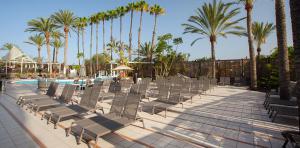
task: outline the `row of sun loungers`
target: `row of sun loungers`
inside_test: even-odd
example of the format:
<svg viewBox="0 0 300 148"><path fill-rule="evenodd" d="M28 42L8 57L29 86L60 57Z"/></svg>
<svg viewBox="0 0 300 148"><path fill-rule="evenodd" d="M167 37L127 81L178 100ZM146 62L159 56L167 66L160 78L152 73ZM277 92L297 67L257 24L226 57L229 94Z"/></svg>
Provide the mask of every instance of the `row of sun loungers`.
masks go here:
<svg viewBox="0 0 300 148"><path fill-rule="evenodd" d="M290 93L292 97L290 100L285 99L287 100L280 99L279 95L275 93L270 91L271 90L266 91L266 95L265 100L263 104L266 109L267 109L272 122L274 122L277 117L280 116L290 117L294 118L298 118L299 114L298 109L298 105L296 99L296 94L298 88L295 83L292 82L290 86ZM289 141L292 145L294 147L300 147L300 135L299 131L284 131L280 134L285 138L285 141L282 147L286 147Z"/></svg>
<svg viewBox="0 0 300 148"><path fill-rule="evenodd" d="M72 118L74 116L82 118L74 122L71 125L68 129L67 136L71 133L79 137L78 144L83 140L87 141L92 140L98 141L98 138L102 136L127 126L137 121L141 121L144 127L144 122L142 118L138 116L138 110L143 111L144 108L151 108L151 114L153 114L157 111L165 111L165 118L170 108L176 105L180 105L183 107L185 101L190 101L191 104L194 96L202 94L214 87L218 81L207 79L195 80L186 80L182 81L177 79L157 81L156 83L150 83L150 80L141 81L138 85L128 81L112 82L106 82L95 84L91 87L86 87L79 103L77 105L69 102L73 102L72 98L76 88L76 85L65 85L60 96L55 95L59 85L54 82L51 83L45 95L39 95L23 96L18 99L17 104L24 106L24 105L36 114L39 111L43 110L42 119L46 119L48 124L52 122L54 123L54 129L62 121ZM101 102L112 99L110 112L105 114L103 108L97 105L98 102ZM98 110L102 111L102 114L97 114L97 116L89 118L84 118L85 115L98 111ZM156 100L149 99L149 98L155 96ZM149 101L141 101L144 99Z"/></svg>

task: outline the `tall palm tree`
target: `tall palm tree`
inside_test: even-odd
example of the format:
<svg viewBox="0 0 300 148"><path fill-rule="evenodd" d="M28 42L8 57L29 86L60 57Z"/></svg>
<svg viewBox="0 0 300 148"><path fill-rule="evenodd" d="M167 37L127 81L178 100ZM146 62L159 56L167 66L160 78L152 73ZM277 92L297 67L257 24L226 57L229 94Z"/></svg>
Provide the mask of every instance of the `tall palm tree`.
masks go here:
<svg viewBox="0 0 300 148"><path fill-rule="evenodd" d="M128 9L126 7L122 6L118 7L116 10L118 18L119 16L120 24L120 40L119 38L120 45L120 49L118 50L123 50L122 47L123 49L122 38L122 24L123 26L122 22L122 18L128 11Z"/></svg>
<svg viewBox="0 0 300 148"><path fill-rule="evenodd" d="M121 42L118 42L114 39L111 40L113 41L107 44L108 50L110 50L110 60L113 61L113 52L118 50L118 49L120 45L118 44Z"/></svg>
<svg viewBox="0 0 300 148"><path fill-rule="evenodd" d="M47 59L48 63L51 63L51 55L50 42L50 38L51 34L57 27L53 21L52 19L48 18L37 18L39 19L34 19L30 20L27 24L29 27L25 30L31 32L36 32L44 35L46 43L47 49ZM52 66L49 67L50 75L52 74Z"/></svg>
<svg viewBox="0 0 300 148"><path fill-rule="evenodd" d="M103 53L107 53L106 52L105 46L106 48L105 39L105 21L109 20L109 18L107 14L108 13L102 12L101 13L100 11L99 16L102 21L102 28L103 26L102 31L103 45Z"/></svg>
<svg viewBox="0 0 300 148"><path fill-rule="evenodd" d="M144 0L140 0L142 1L137 2L137 10L140 11L140 19L138 33L138 49L139 51L141 47L141 38L142 24L143 14L144 12L148 12L149 10L149 6ZM138 60L139 60L140 53L138 50Z"/></svg>
<svg viewBox="0 0 300 148"><path fill-rule="evenodd" d="M275 4L276 22L277 40L279 55L278 57L280 62L277 64L279 64L279 68L280 94L280 98L283 99L290 99L289 86L290 77L289 62L288 54L287 41L286 27L285 8L285 1L283 0L275 0Z"/></svg>
<svg viewBox="0 0 300 148"><path fill-rule="evenodd" d="M95 17L94 20L95 18L94 22L96 25L96 73L98 71L99 61L99 57L98 53L99 49L98 45L99 39L98 41L99 27L99 22L101 21L100 14L101 13L96 13L94 17Z"/></svg>
<svg viewBox="0 0 300 148"><path fill-rule="evenodd" d="M253 4L255 0L237 0L240 2L244 4L246 12L247 12L247 29L248 43L249 47L250 63L250 73L251 83L250 88L252 89L256 89L257 87L257 80L256 63L255 53L253 43L252 25L252 16Z"/></svg>
<svg viewBox="0 0 300 148"><path fill-rule="evenodd" d="M130 10L130 24L129 39L129 45L128 50L130 54L129 55L129 59L131 62L131 56L132 42L132 29L133 17L133 13L137 8L137 4L132 2L133 3L128 3L127 8L129 12Z"/></svg>
<svg viewBox="0 0 300 148"><path fill-rule="evenodd" d="M113 40L113 21L116 17L117 14L115 10L109 10L107 13L108 16L111 22L110 30L111 28L110 37L110 42L114 41Z"/></svg>
<svg viewBox="0 0 300 148"><path fill-rule="evenodd" d="M79 18L77 18L74 23L73 26L74 29L75 27L75 31L77 35L77 56L80 52L80 36L81 26L82 26ZM78 58L78 65L81 65L80 60L80 58Z"/></svg>
<svg viewBox="0 0 300 148"><path fill-rule="evenodd" d="M51 34L51 36L53 39L52 45L53 49L53 62L57 63L57 57L59 52L58 50L60 49L56 48L59 42L61 42L60 39L63 35L61 32L57 31L53 31Z"/></svg>
<svg viewBox="0 0 300 148"><path fill-rule="evenodd" d="M82 36L81 34L82 40L82 53L83 55L82 56L84 61L85 57L85 43L84 45L85 38L84 33L85 35L85 29L87 26L88 19L86 17L83 17L79 18L79 19L81 26L81 32Z"/></svg>
<svg viewBox="0 0 300 148"><path fill-rule="evenodd" d="M298 0L290 0L290 9L292 25L293 38L293 42L295 53L295 65L296 79L298 82L296 83L300 84L300 14L299 16L300 10L300 1ZM298 108L298 112L300 112L300 95L298 95L297 98L298 98L297 100ZM299 126L298 132L299 130L300 132L300 119L298 124ZM298 114L299 120L300 118L300 114Z"/></svg>
<svg viewBox="0 0 300 148"><path fill-rule="evenodd" d="M150 7L150 14L153 15L154 15L154 25L152 37L151 47L150 56L149 62L152 62L153 50L155 46L155 38L156 30L157 22L157 18L158 16L163 14L165 13L165 9L156 4L155 5Z"/></svg>
<svg viewBox="0 0 300 148"><path fill-rule="evenodd" d="M243 19L234 19L240 12L240 8L232 8L235 3L224 3L221 1L217 2L214 0L213 3L206 3L200 8L196 9L196 15L192 16L188 19L189 24L182 24L185 28L183 33L187 33L196 34L200 36L191 43L191 47L196 42L204 37L206 37L209 39L211 46L212 77L215 78L216 74L215 69L216 69L215 56L215 44L217 40L217 37L227 37L227 35L243 35L243 27L239 26L239 22Z"/></svg>
<svg viewBox="0 0 300 148"><path fill-rule="evenodd" d="M59 11L55 13L51 16L55 23L61 28L63 28L64 34L64 46L65 44L64 51L64 63L63 61L64 67L64 72L65 72L67 64L67 57L68 51L67 53L68 47L68 39L70 31L70 27L72 27L76 19L76 17L73 12L72 12L68 10L59 10Z"/></svg>
<svg viewBox="0 0 300 148"><path fill-rule="evenodd" d="M92 53L93 39L93 25L95 24L96 20L96 19L95 15L92 15L89 19L89 24L91 27L90 33L91 32L90 36L91 34L90 39L90 61L92 58ZM92 77L93 71L92 66L92 62L88 62L90 63L90 74Z"/></svg>
<svg viewBox="0 0 300 148"><path fill-rule="evenodd" d="M54 58L55 57L53 62L56 63L58 62L58 57L59 49L63 47L64 43L59 39L57 40L53 40L53 42L51 42L51 46L54 47L55 51L54 56L55 54Z"/></svg>
<svg viewBox="0 0 300 148"><path fill-rule="evenodd" d="M35 35L29 37L28 40L29 41L24 42L32 45L33 45L37 47L38 55L38 61L37 59L38 64L41 64L42 63L41 58L41 51L42 47L45 43L45 37L39 34L35 34Z"/></svg>
<svg viewBox="0 0 300 148"><path fill-rule="evenodd" d="M256 40L257 46L257 56L259 60L261 49L261 45L265 43L267 38L272 32L275 28L275 27L272 23L268 23L264 24L263 22L259 23L260 22L254 22L252 25L252 31L254 38L255 42Z"/></svg>

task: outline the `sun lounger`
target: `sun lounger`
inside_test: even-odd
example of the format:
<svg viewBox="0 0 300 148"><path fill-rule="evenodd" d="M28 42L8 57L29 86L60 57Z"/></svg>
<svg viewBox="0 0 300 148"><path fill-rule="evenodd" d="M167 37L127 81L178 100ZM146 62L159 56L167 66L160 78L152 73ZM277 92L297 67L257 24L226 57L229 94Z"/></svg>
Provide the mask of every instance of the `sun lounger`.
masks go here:
<svg viewBox="0 0 300 148"><path fill-rule="evenodd" d="M77 115L81 115L81 114L90 112L95 111L99 109L104 113L104 111L102 107L97 107L97 104L100 93L101 85L94 85L93 88L87 87L84 92L84 94L81 100L79 105L61 106L47 110L44 115L49 117L48 118L47 124L52 119L54 121L55 125L54 127L56 128L58 123L64 118L65 118Z"/></svg>
<svg viewBox="0 0 300 148"><path fill-rule="evenodd" d="M56 91L58 87L59 84L55 82L51 82L47 91L46 94L39 95L35 95L21 96L19 97L16 103L19 105L23 105L22 106L27 103L31 100L38 99L49 99L55 97Z"/></svg>
<svg viewBox="0 0 300 148"><path fill-rule="evenodd" d="M121 116L123 112L124 106L126 102L126 100L127 94L123 93L117 93L114 97L110 110L111 111L107 114L102 115L98 115L98 116L86 119L84 119L74 122L71 123L71 125L68 130L67 135L67 136L72 132L74 132L76 135L76 130L77 132L79 131L83 128L82 127L93 124L97 121L100 120L104 121L102 120L117 118L121 117Z"/></svg>
<svg viewBox="0 0 300 148"><path fill-rule="evenodd" d="M64 87L63 91L61 95L58 99L45 99L33 100L30 102L31 110L32 111L36 112L35 113L39 111L41 107L50 107L60 105L63 103L68 103L70 102L75 91L76 87L77 86L73 85L66 84Z"/></svg>
<svg viewBox="0 0 300 148"><path fill-rule="evenodd" d="M292 145L292 147L299 148L300 146L300 132L298 131L284 131L281 133L282 135L285 139L285 141L283 145L282 144L282 148L286 148L286 146L288 143L289 141Z"/></svg>
<svg viewBox="0 0 300 148"><path fill-rule="evenodd" d="M139 94L128 94L126 103L121 117L117 118L110 119L104 120L97 120L94 124L86 126L83 126L82 129L79 139L79 145L83 137L85 140L95 140L96 145L97 144L99 137L115 131L125 127L137 121L141 121L144 127L144 124L143 119L137 116L137 111L139 106L140 98L141 98Z"/></svg>
<svg viewBox="0 0 300 148"><path fill-rule="evenodd" d="M271 109L270 116L268 117L272 118L272 122L274 122L277 116L286 116L291 117L298 118L298 106L289 106L274 104L270 104L270 111Z"/></svg>

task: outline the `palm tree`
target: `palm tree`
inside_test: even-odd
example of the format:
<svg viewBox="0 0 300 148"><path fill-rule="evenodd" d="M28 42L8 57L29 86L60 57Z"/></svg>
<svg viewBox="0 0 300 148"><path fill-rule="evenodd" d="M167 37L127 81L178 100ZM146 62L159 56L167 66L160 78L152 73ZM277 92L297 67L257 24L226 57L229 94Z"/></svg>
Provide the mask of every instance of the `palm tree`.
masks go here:
<svg viewBox="0 0 300 148"><path fill-rule="evenodd" d="M140 11L140 20L138 32L138 49L139 51L141 47L141 38L142 24L143 14L144 12L148 12L149 10L149 6L144 0L140 0L142 1L137 2L137 10ZM140 53L138 50L138 60L139 60Z"/></svg>
<svg viewBox="0 0 300 148"><path fill-rule="evenodd" d="M178 45L183 43L183 41L181 37L177 38L174 38L173 41L174 45L176 45L176 52L178 48Z"/></svg>
<svg viewBox="0 0 300 148"><path fill-rule="evenodd" d="M257 56L259 60L261 49L261 45L265 43L267 38L272 32L275 28L275 27L272 23L268 23L264 24L262 21L262 23L254 22L252 25L252 31L254 38L255 42L256 40L257 46Z"/></svg>
<svg viewBox="0 0 300 148"><path fill-rule="evenodd" d="M151 43L149 42L144 42L146 43L142 44L140 50L138 51L141 56L145 58L142 59L142 61L148 61L146 60L150 59L151 45Z"/></svg>
<svg viewBox="0 0 300 148"><path fill-rule="evenodd" d="M247 13L247 29L248 43L249 47L250 63L250 73L251 83L250 88L252 89L256 89L257 87L257 78L256 65L256 61L254 48L253 44L252 23L252 13L254 0L237 0L240 2L244 4L245 5L245 9Z"/></svg>
<svg viewBox="0 0 300 148"><path fill-rule="evenodd" d="M296 83L300 84L300 15L299 17L300 9L300 1L298 0L290 0L290 9L292 25L293 38L293 42L295 53L295 65L296 79L298 82ZM300 112L300 97L298 94L297 99L298 108L298 112ZM300 132L300 119L299 122L299 129L298 129ZM300 113L298 116L300 117Z"/></svg>
<svg viewBox="0 0 300 148"><path fill-rule="evenodd" d="M39 34L35 34L35 35L29 37L28 40L29 41L24 42L32 45L33 45L37 47L38 54L38 58L37 60L38 64L41 64L42 63L41 58L41 51L42 47L45 43L45 37Z"/></svg>
<svg viewBox="0 0 300 148"><path fill-rule="evenodd" d="M288 52L287 43L286 24L285 11L285 7L284 0L275 0L275 5L276 21L277 41L279 54L278 59L281 62L277 63L279 64L279 68L280 94L280 99L290 99L289 86L290 76L289 63Z"/></svg>
<svg viewBox="0 0 300 148"><path fill-rule="evenodd" d="M60 49L56 48L58 45L60 41L61 43L60 38L61 37L64 35L60 32L58 31L53 31L51 34L52 39L53 37L52 47L54 48L53 53L53 62L57 63L57 57L59 52L57 51Z"/></svg>
<svg viewBox="0 0 300 148"><path fill-rule="evenodd" d="M150 56L149 62L152 62L153 50L155 46L155 36L156 32L157 18L158 16L163 14L165 13L165 9L156 4L155 5L150 7L150 14L153 15L154 15L154 25L152 37L151 47Z"/></svg>
<svg viewBox="0 0 300 148"><path fill-rule="evenodd" d="M68 47L68 36L70 31L70 27L72 27L76 19L76 17L73 12L72 12L68 10L59 10L59 11L55 13L51 16L55 23L61 28L63 28L64 34L65 32L64 39L64 46L65 44L64 51L64 63L63 61L64 67L64 72L65 72L67 64L67 57L68 51L67 53Z"/></svg>
<svg viewBox="0 0 300 148"><path fill-rule="evenodd" d="M102 12L101 13L100 11L99 16L102 21L102 28L103 26L102 30L103 36L102 35L103 39L103 53L106 53L105 45L106 47L105 40L105 21L109 20L109 18L107 14L108 13Z"/></svg>
<svg viewBox="0 0 300 148"><path fill-rule="evenodd" d="M119 17L120 21L120 41L119 39L120 45L120 49L121 51L123 47L122 40L122 18L128 11L128 9L126 8L127 7L121 6L116 9L117 15Z"/></svg>
<svg viewBox="0 0 300 148"><path fill-rule="evenodd" d="M75 31L77 34L77 56L80 52L80 36L81 26L82 26L79 18L77 18L74 23L73 26L74 29L75 27ZM80 60L80 58L78 58L78 65L81 65Z"/></svg>
<svg viewBox="0 0 300 148"><path fill-rule="evenodd" d="M79 18L79 19L81 26L81 30L82 36L81 34L82 40L82 55L83 53L82 57L84 61L85 58L85 48L84 43L85 39L84 35L85 33L85 29L87 26L88 19L86 17L83 17Z"/></svg>
<svg viewBox="0 0 300 148"><path fill-rule="evenodd" d="M128 50L130 54L129 55L129 59L131 62L131 56L132 42L132 27L133 17L133 13L137 8L137 4L132 2L133 3L128 3L127 8L129 12L130 10L130 24L129 39L129 45Z"/></svg>
<svg viewBox="0 0 300 148"><path fill-rule="evenodd" d="M89 25L91 26L91 30L89 31L91 31L90 42L90 59L92 59L92 49L93 41L92 43L93 39L93 24L95 24L96 20L96 19L95 15L94 15L90 17L89 20ZM93 73L92 65L92 62L90 62L90 73L91 77Z"/></svg>
<svg viewBox="0 0 300 148"><path fill-rule="evenodd" d="M50 60L51 55L50 42L50 38L51 34L57 27L53 21L52 19L48 18L40 18L36 19L33 19L31 20L26 24L30 27L25 30L31 32L36 32L44 35L46 43L47 49L47 59L48 63L51 63L51 58ZM49 67L50 75L52 74L52 66Z"/></svg>
<svg viewBox="0 0 300 148"><path fill-rule="evenodd" d="M117 42L114 38L112 41L113 42L111 42L107 44L108 50L110 50L110 60L113 61L113 52L118 50L119 46L119 43L121 42Z"/></svg>
<svg viewBox="0 0 300 148"><path fill-rule="evenodd" d="M59 39L57 40L53 40L53 42L51 42L51 46L54 47L55 51L54 54L55 54L54 58L55 57L53 62L56 63L58 62L58 57L59 49L63 47L64 43Z"/></svg>
<svg viewBox="0 0 300 148"><path fill-rule="evenodd" d="M116 17L117 14L115 10L109 10L107 13L108 16L111 22L110 30L111 28L110 42L114 41L113 40L113 21Z"/></svg>
<svg viewBox="0 0 300 148"><path fill-rule="evenodd" d="M5 43L1 49L2 50L11 50L13 48L14 44L12 43Z"/></svg>
<svg viewBox="0 0 300 148"><path fill-rule="evenodd" d="M97 57L99 57L98 52L99 48L98 45L99 39L98 41L99 27L99 23L101 19L100 17L100 13L98 13L93 17L95 17L94 20L95 18L94 22L96 25L96 71L98 71L99 62L99 58Z"/></svg>
<svg viewBox="0 0 300 148"><path fill-rule="evenodd" d="M216 66L215 59L215 45L218 36L225 37L227 37L227 35L242 35L243 33L243 29L239 24L239 22L243 19L239 19L233 20L234 16L235 17L240 13L240 9L239 8L235 8L231 9L231 7L235 4L233 3L223 3L222 1L218 2L214 0L213 3L205 3L202 7L197 9L196 14L195 16L191 16L188 20L189 24L182 24L185 28L183 33L199 34L197 35L201 35L191 43L191 47L196 42L204 37L205 37L209 38L211 46L211 52L212 72L212 76L214 79L216 74L215 70Z"/></svg>

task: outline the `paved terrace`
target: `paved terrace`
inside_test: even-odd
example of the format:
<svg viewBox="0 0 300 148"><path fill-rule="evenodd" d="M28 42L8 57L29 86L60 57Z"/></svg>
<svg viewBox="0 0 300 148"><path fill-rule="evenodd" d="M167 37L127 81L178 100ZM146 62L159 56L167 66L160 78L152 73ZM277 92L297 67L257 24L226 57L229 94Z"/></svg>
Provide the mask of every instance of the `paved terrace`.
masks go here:
<svg viewBox="0 0 300 148"><path fill-rule="evenodd" d="M163 118L163 112L155 115L139 111L139 115L143 117L145 121L146 128L142 129L142 124L138 122L134 124L110 134L103 136L96 147L170 147L174 148L181 147L228 147L232 148L269 147L280 147L283 143L283 139L279 132L298 128L295 126L270 122L267 113L262 104L264 97L263 93L246 90L245 88L229 87L220 87L220 86L205 95L195 97L192 104L188 101L184 103L184 109L179 105L172 108L172 112L168 112L167 118ZM65 121L60 124L58 129L53 129L53 124L46 125L46 120L41 120L41 114L35 116L27 110L16 105L16 98L21 95L35 94L36 89L29 85L9 84L5 93L0 94L0 147L8 148L13 147L31 148L34 147L50 147L63 148L72 147L76 148L87 147L95 147L93 142L76 145L76 138L72 135L66 137L64 128L69 127L70 123L75 120L72 119ZM105 107L106 114L110 107L110 101L99 104Z"/></svg>

